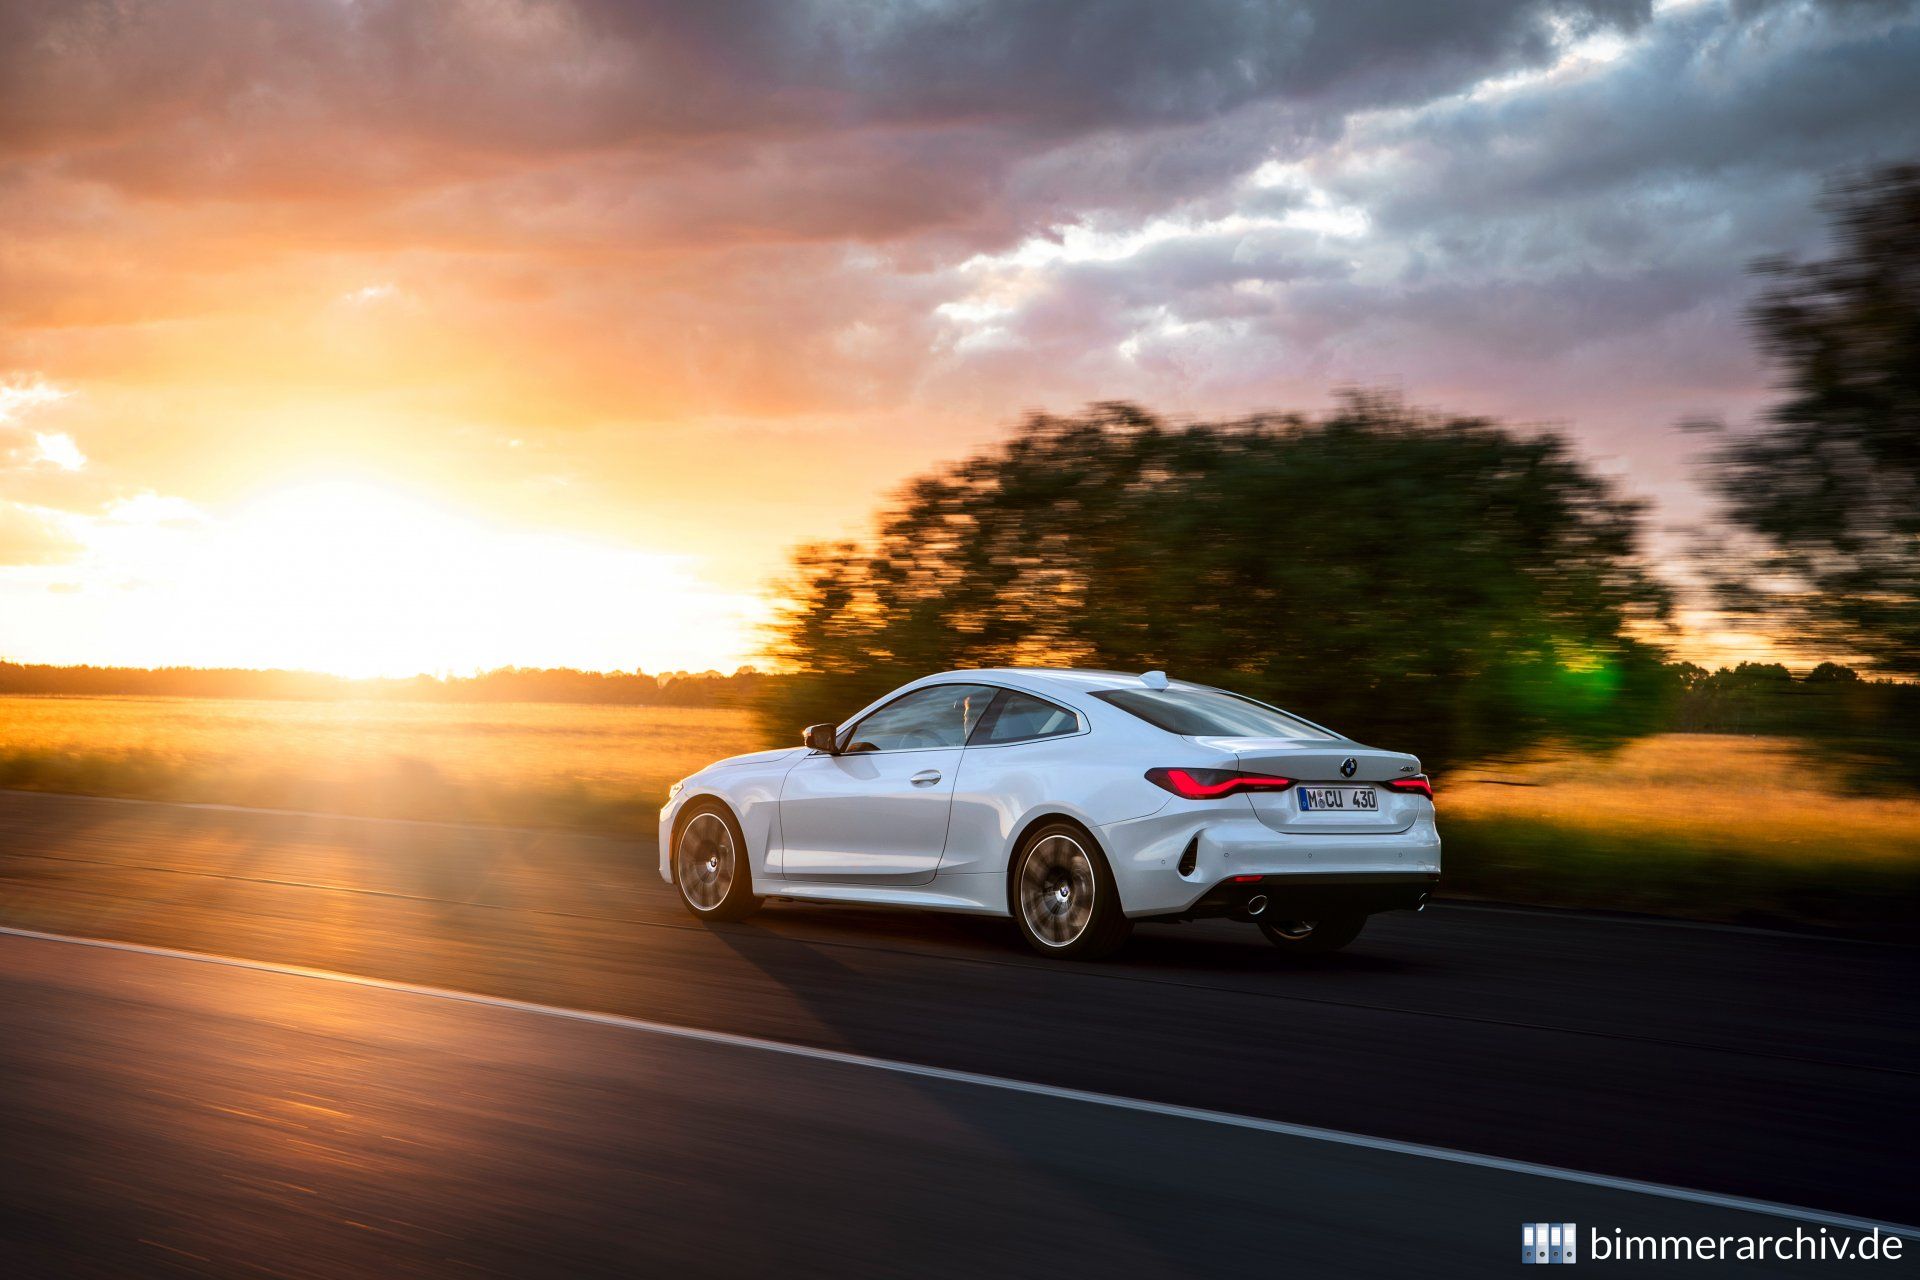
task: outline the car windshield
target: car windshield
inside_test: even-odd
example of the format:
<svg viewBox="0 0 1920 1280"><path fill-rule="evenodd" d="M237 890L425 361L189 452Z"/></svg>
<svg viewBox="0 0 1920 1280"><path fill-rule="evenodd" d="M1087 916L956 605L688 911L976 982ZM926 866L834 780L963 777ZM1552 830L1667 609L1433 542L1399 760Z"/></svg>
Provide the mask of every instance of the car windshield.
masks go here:
<svg viewBox="0 0 1920 1280"><path fill-rule="evenodd" d="M1333 740L1333 734L1279 710L1224 691L1197 687L1158 689L1127 689L1094 691L1094 695L1168 732L1184 736L1217 736Z"/></svg>

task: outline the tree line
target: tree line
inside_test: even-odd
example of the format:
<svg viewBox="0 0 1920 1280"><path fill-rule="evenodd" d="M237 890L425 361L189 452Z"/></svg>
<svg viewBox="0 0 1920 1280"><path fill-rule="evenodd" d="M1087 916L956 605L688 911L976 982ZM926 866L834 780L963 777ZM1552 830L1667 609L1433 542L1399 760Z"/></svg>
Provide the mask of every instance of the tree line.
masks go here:
<svg viewBox="0 0 1920 1280"><path fill-rule="evenodd" d="M0 694L91 696L170 696L309 700L349 698L460 702L544 702L647 706L734 707L753 705L765 698L769 675L747 666L727 675L714 671L661 673L584 671L568 668L503 668L468 676L417 676L402 678L354 678L304 671L175 667L145 668L40 665L0 662Z"/></svg>

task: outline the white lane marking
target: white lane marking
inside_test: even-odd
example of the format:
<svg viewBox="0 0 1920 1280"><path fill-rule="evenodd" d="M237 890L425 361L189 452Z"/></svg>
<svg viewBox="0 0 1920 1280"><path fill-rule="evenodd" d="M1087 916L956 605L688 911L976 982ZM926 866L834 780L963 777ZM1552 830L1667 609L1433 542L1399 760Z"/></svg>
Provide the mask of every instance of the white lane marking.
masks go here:
<svg viewBox="0 0 1920 1280"><path fill-rule="evenodd" d="M1785 1204L1580 1171L1452 1149L1261 1118L814 1047L732 1033L285 964L0 926L1 935L339 983L385 991L608 1026L690 1041L748 1049L892 1073L1225 1126L1548 1179L1863 1232L1873 1230L1920 1240L1920 1228Z"/></svg>

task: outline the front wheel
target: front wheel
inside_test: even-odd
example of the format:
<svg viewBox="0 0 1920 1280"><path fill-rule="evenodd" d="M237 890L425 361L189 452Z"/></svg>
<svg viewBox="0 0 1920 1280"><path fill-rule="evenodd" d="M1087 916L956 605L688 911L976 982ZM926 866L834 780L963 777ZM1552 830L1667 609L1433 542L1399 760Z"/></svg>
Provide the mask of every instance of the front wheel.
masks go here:
<svg viewBox="0 0 1920 1280"><path fill-rule="evenodd" d="M1067 822L1050 822L1028 834L1016 856L1012 881L1013 915L1023 937L1038 952L1056 958L1096 959L1111 954L1130 936L1131 923L1124 914L1115 882L1100 850L1083 830Z"/></svg>
<svg viewBox="0 0 1920 1280"><path fill-rule="evenodd" d="M675 839L674 859L675 879L685 905L697 918L726 922L744 917L760 904L752 895L751 874L747 861L745 841L731 813L716 803L705 802L683 822Z"/></svg>
<svg viewBox="0 0 1920 1280"><path fill-rule="evenodd" d="M1324 916L1314 921L1260 921L1259 926L1264 935L1280 950L1294 954L1309 955L1330 953L1346 946L1361 932L1366 920L1365 914L1340 916Z"/></svg>

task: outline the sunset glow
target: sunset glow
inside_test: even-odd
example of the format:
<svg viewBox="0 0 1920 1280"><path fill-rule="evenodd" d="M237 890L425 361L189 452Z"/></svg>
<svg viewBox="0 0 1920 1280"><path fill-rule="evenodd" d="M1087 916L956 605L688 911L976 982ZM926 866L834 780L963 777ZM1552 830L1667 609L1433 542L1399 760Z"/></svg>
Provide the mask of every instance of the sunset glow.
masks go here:
<svg viewBox="0 0 1920 1280"><path fill-rule="evenodd" d="M1382 20L1367 7L1157 6L1016 6L976 25L955 6L875 6L865 17L791 4L744 16L721 6L283 1L242 22L227 4L25 5L0 25L2 109L0 196L0 658L55 662L276 664L360 673L498 664L724 668L753 657L766 594L796 544L862 533L877 502L908 478L1002 436L1025 412L1132 398L1167 416L1322 409L1341 386L1391 386L1419 405L1562 425L1597 466L1651 504L1656 551L1674 551L1707 513L1681 418L1752 419L1770 393L1741 316L1755 255L1817 248L1823 158L1920 151L1913 87L1920 28L1891 8L1797 3L1421 7L1418 23Z"/></svg>
<svg viewBox="0 0 1920 1280"><path fill-rule="evenodd" d="M501 527L410 493L357 480L333 479L281 489L243 503L228 517L214 518L183 503L150 498L118 504L105 519L75 524L78 559L39 574L72 581L44 607L42 624L56 629L64 654L102 664L138 654L144 663L298 668L356 676L470 672L519 663L532 652L549 663L591 669L731 669L749 656L743 644L762 607L754 596L723 596L693 577L684 559L547 531Z"/></svg>

